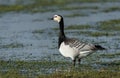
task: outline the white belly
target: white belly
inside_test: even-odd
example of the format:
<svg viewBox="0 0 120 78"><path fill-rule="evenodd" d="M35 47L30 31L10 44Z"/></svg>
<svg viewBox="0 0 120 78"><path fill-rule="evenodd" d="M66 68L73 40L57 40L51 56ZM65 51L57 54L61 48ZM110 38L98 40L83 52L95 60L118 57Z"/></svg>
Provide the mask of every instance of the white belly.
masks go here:
<svg viewBox="0 0 120 78"><path fill-rule="evenodd" d="M66 57L70 57L73 61L75 57L79 55L79 53L76 49L72 48L68 45L65 45L65 43L63 41L60 46L59 50L62 55Z"/></svg>

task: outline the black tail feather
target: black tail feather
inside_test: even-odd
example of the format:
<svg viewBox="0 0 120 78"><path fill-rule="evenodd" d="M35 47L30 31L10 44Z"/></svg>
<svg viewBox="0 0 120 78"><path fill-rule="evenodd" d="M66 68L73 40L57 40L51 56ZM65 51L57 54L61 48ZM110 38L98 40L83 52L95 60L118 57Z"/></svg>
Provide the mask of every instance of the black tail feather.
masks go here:
<svg viewBox="0 0 120 78"><path fill-rule="evenodd" d="M95 45L95 48L99 50L105 50L107 49L99 45Z"/></svg>

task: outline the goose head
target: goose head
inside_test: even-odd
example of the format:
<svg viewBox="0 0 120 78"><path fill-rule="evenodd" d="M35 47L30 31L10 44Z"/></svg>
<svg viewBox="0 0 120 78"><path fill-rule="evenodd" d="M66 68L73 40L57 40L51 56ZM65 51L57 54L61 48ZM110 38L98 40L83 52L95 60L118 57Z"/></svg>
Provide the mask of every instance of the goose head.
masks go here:
<svg viewBox="0 0 120 78"><path fill-rule="evenodd" d="M61 15L54 15L52 19L53 20L59 23L60 23L63 18Z"/></svg>

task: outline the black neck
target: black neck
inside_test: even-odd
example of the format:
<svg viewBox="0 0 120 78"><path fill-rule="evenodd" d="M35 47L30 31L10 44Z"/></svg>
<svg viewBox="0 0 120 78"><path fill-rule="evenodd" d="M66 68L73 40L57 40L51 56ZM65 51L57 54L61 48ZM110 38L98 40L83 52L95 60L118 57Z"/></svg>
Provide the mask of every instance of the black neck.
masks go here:
<svg viewBox="0 0 120 78"><path fill-rule="evenodd" d="M64 30L64 22L62 18L60 22L59 21L59 26L60 30L59 37L63 36L64 37L65 37Z"/></svg>
<svg viewBox="0 0 120 78"><path fill-rule="evenodd" d="M66 38L65 34L64 33L64 22L63 17L59 23L60 32L59 35L59 42L58 47L60 47L60 45Z"/></svg>

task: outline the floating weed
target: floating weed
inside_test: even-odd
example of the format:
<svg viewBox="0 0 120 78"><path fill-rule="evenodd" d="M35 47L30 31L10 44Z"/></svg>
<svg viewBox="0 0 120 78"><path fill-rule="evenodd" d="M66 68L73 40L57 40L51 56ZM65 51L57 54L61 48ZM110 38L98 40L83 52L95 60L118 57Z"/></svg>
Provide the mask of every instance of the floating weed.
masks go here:
<svg viewBox="0 0 120 78"><path fill-rule="evenodd" d="M111 0L103 0L105 1L101 0L103 1L99 0L49 0L51 1L47 0L33 0L35 1L31 1L33 2L29 4L23 4L25 3L21 4L23 3L19 4L9 5L0 5L0 13L4 13L13 11L16 12L31 12L32 13L41 12L56 11L56 10L48 8L50 6L51 6L61 7L61 8L60 9L66 10L81 9L98 9L98 7L97 6L85 7L87 6L83 7L67 7L66 9L65 5L69 4L75 2L73 3L84 2L102 2L113 1ZM117 8L112 8L115 9ZM61 6L64 6L62 7Z"/></svg>
<svg viewBox="0 0 120 78"><path fill-rule="evenodd" d="M113 20L101 22L97 23L99 24L99 27L97 28L104 30L110 30L108 31L113 30L119 31L120 29L120 19L117 20Z"/></svg>
<svg viewBox="0 0 120 78"><path fill-rule="evenodd" d="M73 25L66 27L65 30L73 30L78 29L76 30L85 29L90 29L92 27L89 25Z"/></svg>
<svg viewBox="0 0 120 78"><path fill-rule="evenodd" d="M13 11L19 12L20 11L25 9L26 8L22 5L0 5L0 13L8 12Z"/></svg>
<svg viewBox="0 0 120 78"><path fill-rule="evenodd" d="M20 43L10 43L12 44L0 45L0 48L20 48L24 47L24 45Z"/></svg>
<svg viewBox="0 0 120 78"><path fill-rule="evenodd" d="M46 0L34 0L34 5L37 6L53 6L53 5L57 6L61 6L62 5L63 6L67 4L75 2L75 3L80 2L102 2L113 1L111 0L103 0L105 1L97 0L50 0L52 1ZM118 0L114 0L116 1Z"/></svg>
<svg viewBox="0 0 120 78"><path fill-rule="evenodd" d="M41 0L35 0L32 4L22 5L14 4L16 5L0 5L0 13L4 13L13 11L14 12L32 12L30 13L43 12L52 11L52 9L48 10L50 9L47 9L48 6L52 6L54 4L55 5L56 3L57 7L60 3L60 5L65 3L63 2L65 1L59 1L61 0L55 1L52 0L52 1L45 0L47 1ZM44 10L43 8L44 6ZM46 8L46 9L45 10L45 8Z"/></svg>
<svg viewBox="0 0 120 78"><path fill-rule="evenodd" d="M78 0L76 1L83 2L109 2L120 1L118 0L113 0L115 1L111 0Z"/></svg>
<svg viewBox="0 0 120 78"><path fill-rule="evenodd" d="M107 21L101 22L100 23L100 24L107 25L113 25L111 26L118 24L120 24L120 19L116 19L114 20Z"/></svg>
<svg viewBox="0 0 120 78"><path fill-rule="evenodd" d="M114 53L112 54L101 54L100 56L104 58L114 58L120 56L120 53Z"/></svg>
<svg viewBox="0 0 120 78"><path fill-rule="evenodd" d="M31 33L36 34L37 33L41 34L45 31L43 30L35 30Z"/></svg>
<svg viewBox="0 0 120 78"><path fill-rule="evenodd" d="M67 17L71 17L82 16L89 16L86 14L79 14L75 13L73 14L64 16Z"/></svg>
<svg viewBox="0 0 120 78"><path fill-rule="evenodd" d="M85 30L87 31L81 31L75 32L78 36L80 34L85 35L94 37L107 36L112 36L117 35L115 33L111 32L107 32L101 31L103 32L97 31L99 32L95 31L96 32L92 31L89 31Z"/></svg>
<svg viewBox="0 0 120 78"><path fill-rule="evenodd" d="M89 34L89 35L94 37L105 36L114 36L115 34L114 33L104 32L92 32L87 34Z"/></svg>
<svg viewBox="0 0 120 78"><path fill-rule="evenodd" d="M103 12L109 12L116 11L120 11L120 7L113 7L103 10Z"/></svg>
<svg viewBox="0 0 120 78"><path fill-rule="evenodd" d="M95 63L99 64L101 69L105 69L105 70L117 72L120 71L120 61L118 60L115 60L111 61L108 62L108 61L101 62L101 61ZM111 57L111 59L112 59L112 58Z"/></svg>
<svg viewBox="0 0 120 78"><path fill-rule="evenodd" d="M59 30L58 26L57 28L52 28L52 30L57 31Z"/></svg>
<svg viewBox="0 0 120 78"><path fill-rule="evenodd" d="M35 13L38 12L43 12L50 11L53 9L48 10L50 9L47 9L47 7L55 5L54 6L56 5L57 6L65 5L74 1L69 0L71 1L67 0L66 1L62 0L56 0L58 1L54 0L50 0L52 1L46 0L34 0L33 3L24 5L25 4L21 5L23 4L19 5L18 4L10 5L0 5L0 13L4 13L13 11L16 12L21 12L22 11ZM44 6L44 10L43 8Z"/></svg>
<svg viewBox="0 0 120 78"><path fill-rule="evenodd" d="M79 10L84 9L99 9L99 7L95 6L91 6L87 7L87 6L75 7L64 7L64 6L59 9L61 10L72 10L81 9Z"/></svg>
<svg viewBox="0 0 120 78"><path fill-rule="evenodd" d="M48 12L55 12L57 10L53 9L49 9L51 8L44 7L44 9L42 8L37 8L39 7L36 8L31 10L30 12L32 13L36 13L41 12L41 13Z"/></svg>
<svg viewBox="0 0 120 78"><path fill-rule="evenodd" d="M118 67L119 69L115 71L117 71L120 70L120 65L120 61L118 60L114 61L106 62L101 62L98 64L111 67L113 66L113 68L110 69L114 69L114 67L115 65L117 69Z"/></svg>
<svg viewBox="0 0 120 78"><path fill-rule="evenodd" d="M31 21L35 22L39 22L44 20L39 19L35 19Z"/></svg>
<svg viewBox="0 0 120 78"><path fill-rule="evenodd" d="M111 25L107 26L109 25L104 25L102 24L99 28L103 30L110 31L119 31L120 29L120 25L110 26Z"/></svg>
<svg viewBox="0 0 120 78"><path fill-rule="evenodd" d="M95 37L106 36L115 36L117 34L115 32L111 32L101 31L90 31L92 30L88 31L87 29L91 29L92 27L89 25L72 25L64 28L66 29L64 30L77 30L75 31L71 31L73 32L69 31L65 33L71 33L79 35L79 34L83 34L89 36ZM53 28L54 32L55 31L59 30L59 28ZM84 31L83 32L83 30L84 30Z"/></svg>
<svg viewBox="0 0 120 78"><path fill-rule="evenodd" d="M65 30L79 30L86 29L90 29L92 27L89 25L72 25L65 27ZM53 30L59 30L59 28L53 28Z"/></svg>

